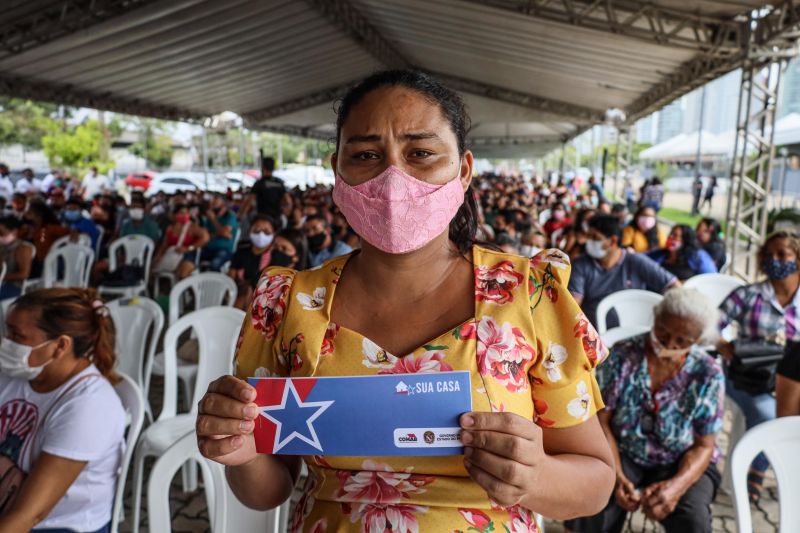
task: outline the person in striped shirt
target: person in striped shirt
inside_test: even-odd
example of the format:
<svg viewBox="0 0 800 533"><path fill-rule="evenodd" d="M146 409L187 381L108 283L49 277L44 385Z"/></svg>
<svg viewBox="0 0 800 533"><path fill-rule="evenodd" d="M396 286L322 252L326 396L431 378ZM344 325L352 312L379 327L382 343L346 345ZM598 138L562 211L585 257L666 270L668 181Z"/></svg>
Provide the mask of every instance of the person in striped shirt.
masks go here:
<svg viewBox="0 0 800 533"><path fill-rule="evenodd" d="M785 344L789 341L800 342L800 321L797 316L800 311L800 274L798 266L800 255L800 236L783 230L771 235L761 247L757 257L760 269L768 279L735 289L721 304L721 330L732 324L737 331L736 338L748 340L762 340ZM776 417L776 402L772 393L753 394L736 387L729 379L726 388L728 396L744 411L747 429L764 422ZM748 478L751 500L758 500L764 473L768 466L767 458L761 453L753 463ZM733 357L733 343L721 341L718 349L728 361Z"/></svg>

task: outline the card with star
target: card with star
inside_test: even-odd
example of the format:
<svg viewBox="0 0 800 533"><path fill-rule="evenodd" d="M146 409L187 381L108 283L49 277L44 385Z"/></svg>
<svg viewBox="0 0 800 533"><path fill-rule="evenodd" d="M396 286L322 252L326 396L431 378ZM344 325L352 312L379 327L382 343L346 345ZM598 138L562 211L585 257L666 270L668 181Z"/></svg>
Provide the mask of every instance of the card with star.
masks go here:
<svg viewBox="0 0 800 533"><path fill-rule="evenodd" d="M304 378L250 378L248 382L256 388L259 411L254 432L258 453L294 455L363 456L412 456L459 455L464 452L460 439L459 416L472 409L470 374L464 371L422 374L405 374Z"/></svg>

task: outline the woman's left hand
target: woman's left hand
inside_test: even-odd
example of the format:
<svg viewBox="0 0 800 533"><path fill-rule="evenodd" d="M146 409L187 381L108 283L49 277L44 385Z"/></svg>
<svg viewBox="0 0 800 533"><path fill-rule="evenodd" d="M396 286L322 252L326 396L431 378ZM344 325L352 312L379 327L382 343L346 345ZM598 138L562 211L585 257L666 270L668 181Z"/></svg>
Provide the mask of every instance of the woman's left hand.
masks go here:
<svg viewBox="0 0 800 533"><path fill-rule="evenodd" d="M462 429L461 439L465 447L465 455L464 464L471 478L486 490L492 500L502 506L507 507L520 504L523 498L530 496L537 485L539 469L546 457L543 447L541 429L532 421L512 413L498 412L473 412L462 415L460 421Z"/></svg>
<svg viewBox="0 0 800 533"><path fill-rule="evenodd" d="M646 516L652 520L661 521L673 513L682 496L682 492L676 483L672 479L668 479L650 485L644 489L642 499L642 508Z"/></svg>

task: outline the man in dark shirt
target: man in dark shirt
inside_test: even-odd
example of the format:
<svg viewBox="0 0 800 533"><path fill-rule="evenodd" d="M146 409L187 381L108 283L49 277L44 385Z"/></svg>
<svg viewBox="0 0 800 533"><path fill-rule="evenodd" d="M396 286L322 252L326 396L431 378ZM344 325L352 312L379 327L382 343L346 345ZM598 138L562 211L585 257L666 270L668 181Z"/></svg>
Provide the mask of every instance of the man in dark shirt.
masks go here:
<svg viewBox="0 0 800 533"><path fill-rule="evenodd" d="M253 186L251 190L252 197L248 207L252 207L252 202L255 201L256 213L269 216L274 219L279 219L281 212L281 201L287 193L283 181L273 175L275 164L274 158L270 157L265 157L262 163L262 177Z"/></svg>
<svg viewBox="0 0 800 533"><path fill-rule="evenodd" d="M592 218L589 222L590 230L585 252L573 262L568 288L591 322L596 325L596 309L601 300L612 293L628 289L648 290L653 292L662 293L670 288L680 286L678 279L645 255L630 253L620 247L622 228L617 218L609 215L600 215ZM609 327L620 325L614 312L607 322Z"/></svg>

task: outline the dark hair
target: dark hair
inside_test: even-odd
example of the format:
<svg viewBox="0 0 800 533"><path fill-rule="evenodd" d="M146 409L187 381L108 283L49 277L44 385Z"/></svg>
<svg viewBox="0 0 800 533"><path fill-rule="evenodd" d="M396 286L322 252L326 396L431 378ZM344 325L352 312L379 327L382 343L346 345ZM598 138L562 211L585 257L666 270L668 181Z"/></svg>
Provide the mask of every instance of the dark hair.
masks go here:
<svg viewBox="0 0 800 533"><path fill-rule="evenodd" d="M763 265L766 258L767 250L770 244L776 240L783 239L788 239L790 248L793 250L798 259L797 260L800 264L800 235L791 231L782 230L770 234L759 249L757 254L758 268L763 271Z"/></svg>
<svg viewBox="0 0 800 533"><path fill-rule="evenodd" d="M274 231L277 227L276 222L271 216L261 213L255 215L251 221L250 226L254 225L257 222L264 221L270 223Z"/></svg>
<svg viewBox="0 0 800 533"><path fill-rule="evenodd" d="M643 232L647 240L648 248L652 250L660 247L658 224L655 224L652 228L645 232ZM641 228L638 225L638 218L643 215L644 211L648 209L654 209L649 206L642 206L637 209L632 220L629 225L637 231L642 232Z"/></svg>
<svg viewBox="0 0 800 533"><path fill-rule="evenodd" d="M294 268L296 270L305 270L308 266L308 246L307 239L303 231L297 229L289 228L283 230L276 235L285 239L292 243L296 250L298 257L298 261Z"/></svg>
<svg viewBox="0 0 800 533"><path fill-rule="evenodd" d="M418 93L432 103L438 106L456 138L459 156L463 156L467 149L467 134L470 128L470 119L463 101L459 95L432 77L418 70L405 69L403 70L388 70L374 73L350 89L341 100L337 109L336 132L336 150L338 151L342 129L353 108L369 94L376 90L387 87L402 87ZM457 246L459 253L464 254L475 244L478 225L478 207L471 185L465 192L464 201L449 226L449 237Z"/></svg>
<svg viewBox="0 0 800 533"><path fill-rule="evenodd" d="M322 222L325 228L327 229L331 226L330 225L326 217L322 215L318 214L313 214L315 215L310 215L306 217L306 222L318 221ZM303 206L306 207L308 206Z"/></svg>
<svg viewBox="0 0 800 533"><path fill-rule="evenodd" d="M702 218L698 223L698 227L701 223L708 226L710 230L711 235L710 242L716 242L721 240L720 236L721 232L721 228L720 224L716 219L712 218Z"/></svg>
<svg viewBox="0 0 800 533"><path fill-rule="evenodd" d="M20 226L20 220L13 216L5 216L0 219L0 225L5 226L9 231L17 230Z"/></svg>
<svg viewBox="0 0 800 533"><path fill-rule="evenodd" d="M596 230L607 238L617 237L617 245L621 245L622 237L622 227L618 218L611 215L599 215L592 217L589 221L589 227Z"/></svg>
<svg viewBox="0 0 800 533"><path fill-rule="evenodd" d="M39 311L35 326L44 332L49 340L64 335L71 337L73 341L73 351L77 357L89 357L101 373L113 383L119 380L114 370L115 360L115 328L106 308L98 306L99 299L95 289L58 288L36 290L20 296L13 305L13 309L22 309L28 311Z"/></svg>
<svg viewBox="0 0 800 533"><path fill-rule="evenodd" d="M42 201L40 200L32 200L28 206L28 211L32 212L40 218L43 226L56 224L60 224L58 218L52 208Z"/></svg>
<svg viewBox="0 0 800 533"><path fill-rule="evenodd" d="M186 204L176 204L173 206L172 213L176 214L183 209L189 209L189 206Z"/></svg>
<svg viewBox="0 0 800 533"><path fill-rule="evenodd" d="M582 232L583 230L582 226L585 221L587 221L587 216L589 220L596 214L594 209L590 208L582 208L576 213L572 227L576 232Z"/></svg>
<svg viewBox="0 0 800 533"><path fill-rule="evenodd" d="M678 253L678 263L683 266L688 266L690 258L693 258L697 253L700 248L700 245L696 235L696 231L688 225L683 224L679 224L673 227L681 230L681 248Z"/></svg>
<svg viewBox="0 0 800 533"><path fill-rule="evenodd" d="M267 157L263 158L261 166L262 166L262 170L267 170L271 172L274 171L275 167L275 159L272 157Z"/></svg>
<svg viewBox="0 0 800 533"><path fill-rule="evenodd" d="M83 208L83 201L78 198L74 196L72 196L65 202L65 206L67 206L72 205L80 207L78 208Z"/></svg>

